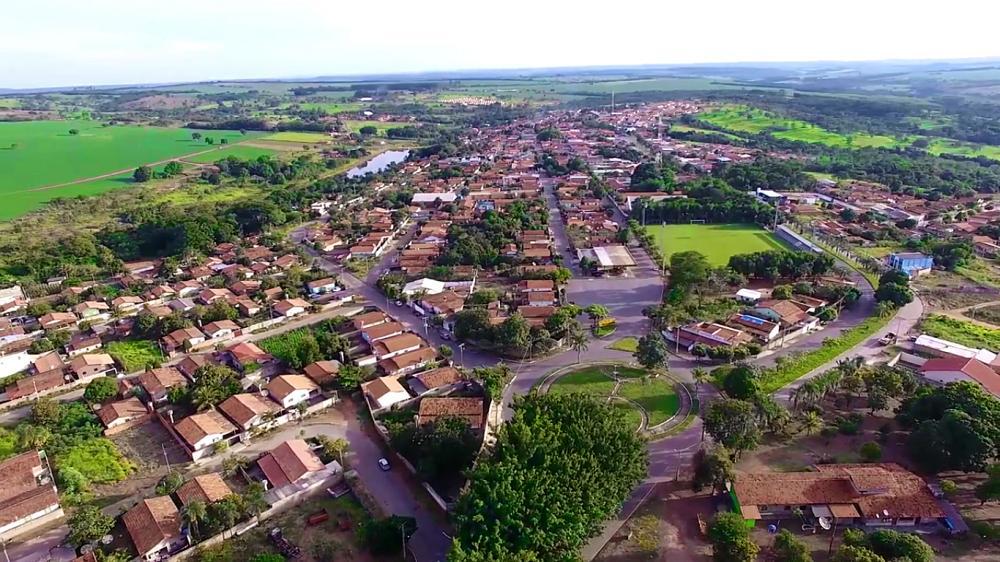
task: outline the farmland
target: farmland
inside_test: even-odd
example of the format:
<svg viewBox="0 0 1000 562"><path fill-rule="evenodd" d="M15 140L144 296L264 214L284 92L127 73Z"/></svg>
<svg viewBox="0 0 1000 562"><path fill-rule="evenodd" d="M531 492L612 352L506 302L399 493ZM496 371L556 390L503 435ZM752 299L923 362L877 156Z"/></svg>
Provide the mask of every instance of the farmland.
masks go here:
<svg viewBox="0 0 1000 562"><path fill-rule="evenodd" d="M703 253L712 265L719 266L727 264L732 255L786 248L779 240L768 232L754 225L729 224L693 224L685 225L652 225L646 227L656 239L666 258L673 253L694 250Z"/></svg>
<svg viewBox="0 0 1000 562"><path fill-rule="evenodd" d="M129 126L105 126L95 121L34 121L30 122L0 123L0 169L5 170L0 180L0 193L9 194L20 193L31 189L79 180L202 151L210 147L203 141L196 141L191 138L192 131L187 129ZM203 131L203 135L218 140L224 138L231 142L248 138L235 131ZM75 196L81 194L75 186L69 186L50 195L47 199L59 196ZM78 134L70 134L69 130L77 130Z"/></svg>
<svg viewBox="0 0 1000 562"><path fill-rule="evenodd" d="M327 142L331 139L328 134L316 132L307 132L285 131L276 133L267 136L262 140L272 141L306 143L314 143Z"/></svg>
<svg viewBox="0 0 1000 562"><path fill-rule="evenodd" d="M758 109L741 106L727 106L714 111L699 114L699 119L708 124L728 130L753 134L769 132L776 138L794 141L823 144L838 147L852 147L891 148L910 145L912 138L896 138L884 135L873 135L865 133L858 133L847 135L831 131L804 121L793 119L786 119L769 112Z"/></svg>
<svg viewBox="0 0 1000 562"><path fill-rule="evenodd" d="M273 156L276 152L269 149L252 146L247 146L235 145L208 152L184 159L186 161L196 163L212 163L231 156L246 159L256 158L260 156Z"/></svg>

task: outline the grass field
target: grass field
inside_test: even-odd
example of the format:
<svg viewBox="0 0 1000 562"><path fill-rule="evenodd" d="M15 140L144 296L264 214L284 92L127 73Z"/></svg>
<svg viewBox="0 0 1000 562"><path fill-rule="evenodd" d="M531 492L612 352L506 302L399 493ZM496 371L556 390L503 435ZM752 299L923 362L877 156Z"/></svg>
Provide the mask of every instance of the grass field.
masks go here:
<svg viewBox="0 0 1000 562"><path fill-rule="evenodd" d="M948 340L963 345L976 348L985 348L993 351L1000 350L1000 330L988 328L956 319L938 315L932 315L922 321L921 328L924 332L932 336Z"/></svg>
<svg viewBox="0 0 1000 562"><path fill-rule="evenodd" d="M386 131L390 129L399 128L409 125L417 126L420 123L407 123L385 122L358 120L345 120L344 123L345 127L351 132L358 133L363 126L373 126L377 128L377 135L384 136Z"/></svg>
<svg viewBox="0 0 1000 562"><path fill-rule="evenodd" d="M638 342L637 338L629 336L618 340L608 346L608 349L612 349L631 353L636 351L638 347Z"/></svg>
<svg viewBox="0 0 1000 562"><path fill-rule="evenodd" d="M795 141L824 144L829 146L867 148L889 148L909 145L914 138L896 138L884 135L873 135L861 132L847 135L831 131L805 121L783 118L772 113L755 108L743 106L728 106L709 112L699 114L698 118L707 123L733 131L756 134L768 131L776 138Z"/></svg>
<svg viewBox="0 0 1000 562"><path fill-rule="evenodd" d="M934 155L947 154L952 154L970 157L977 157L982 156L993 159L1000 160L1000 146L965 143L948 139L938 138L931 139L927 151Z"/></svg>
<svg viewBox="0 0 1000 562"><path fill-rule="evenodd" d="M704 254L712 265L719 266L727 264L731 256L739 254L778 249L787 249L778 239L768 232L755 225L731 224L680 224L678 225L651 225L646 228L654 235L666 258L676 252L695 250Z"/></svg>
<svg viewBox="0 0 1000 562"><path fill-rule="evenodd" d="M353 102L342 102L338 103L330 102L307 102L299 104L302 109L307 110L320 110L328 114L332 114L361 111L366 105L361 103Z"/></svg>
<svg viewBox="0 0 1000 562"><path fill-rule="evenodd" d="M0 178L0 194L4 195L105 174L212 148L203 141L191 140L191 130L151 127L127 126L104 127L97 121L33 121L29 122L0 123L0 169L4 170ZM216 139L227 138L232 142L251 137L232 131L200 131L204 136ZM78 195L74 186L68 186L58 194L64 196ZM68 134L70 129L79 130L77 135Z"/></svg>
<svg viewBox="0 0 1000 562"><path fill-rule="evenodd" d="M269 149L251 146L234 145L185 159L187 161L197 163L212 163L218 160L232 156L245 159L252 159L263 155L274 156L277 152Z"/></svg>
<svg viewBox="0 0 1000 562"><path fill-rule="evenodd" d="M307 132L285 131L276 133L267 136L262 140L275 141L305 143L316 143L327 142L331 139L327 134L316 132Z"/></svg>
<svg viewBox="0 0 1000 562"><path fill-rule="evenodd" d="M680 405L679 398L674 390L672 381L660 378L632 382L621 386L618 395L638 403L647 413L649 427L655 426L667 420L678 411Z"/></svg>
<svg viewBox="0 0 1000 562"><path fill-rule="evenodd" d="M623 380L615 396L627 399L639 405L647 413L649 427L667 421L680 407L679 399L674 390L672 380L657 378L645 380L646 371L620 365L617 369L618 377ZM580 393L600 398L610 397L615 389L615 382L610 376L614 367L607 365L583 367L560 377L548 388L551 393ZM612 403L623 411L633 410L625 415L628 422L638 427L641 419L635 409L622 401L616 401Z"/></svg>
<svg viewBox="0 0 1000 562"><path fill-rule="evenodd" d="M106 352L122 365L126 372L130 373L150 367L155 367L162 363L164 358L157 344L148 340L128 340L111 342L106 347Z"/></svg>

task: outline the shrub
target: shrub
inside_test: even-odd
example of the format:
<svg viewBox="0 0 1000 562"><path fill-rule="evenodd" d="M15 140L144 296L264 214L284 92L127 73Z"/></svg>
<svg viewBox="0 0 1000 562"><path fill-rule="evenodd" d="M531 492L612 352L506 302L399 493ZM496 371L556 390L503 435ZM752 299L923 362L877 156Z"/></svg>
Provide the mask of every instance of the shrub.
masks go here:
<svg viewBox="0 0 1000 562"><path fill-rule="evenodd" d="M874 462L882 458L882 448L877 442L866 442L861 447L859 451L862 460L869 462Z"/></svg>

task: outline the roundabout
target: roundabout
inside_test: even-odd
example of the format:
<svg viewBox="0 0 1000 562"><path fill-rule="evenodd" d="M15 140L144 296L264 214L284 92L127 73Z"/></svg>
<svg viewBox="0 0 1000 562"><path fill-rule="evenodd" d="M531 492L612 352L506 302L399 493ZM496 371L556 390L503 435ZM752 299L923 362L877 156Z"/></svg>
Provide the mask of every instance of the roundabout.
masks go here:
<svg viewBox="0 0 1000 562"><path fill-rule="evenodd" d="M681 398L687 392L679 382L664 374L655 374L645 369L621 363L594 364L576 365L556 370L545 377L539 388L539 392L566 393L579 393L605 400L622 411L626 421L640 432L658 432L666 425L676 419L683 403L688 401Z"/></svg>

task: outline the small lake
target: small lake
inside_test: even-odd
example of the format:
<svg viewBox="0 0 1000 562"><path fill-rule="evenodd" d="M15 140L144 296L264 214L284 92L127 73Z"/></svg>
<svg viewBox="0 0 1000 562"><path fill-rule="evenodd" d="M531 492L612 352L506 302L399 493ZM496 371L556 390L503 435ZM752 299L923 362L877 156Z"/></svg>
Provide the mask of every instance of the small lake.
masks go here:
<svg viewBox="0 0 1000 562"><path fill-rule="evenodd" d="M409 150L390 150L377 155L362 166L355 167L346 172L346 176L349 178L361 177L369 173L377 173L383 171L391 165L402 162L406 159L410 152Z"/></svg>

